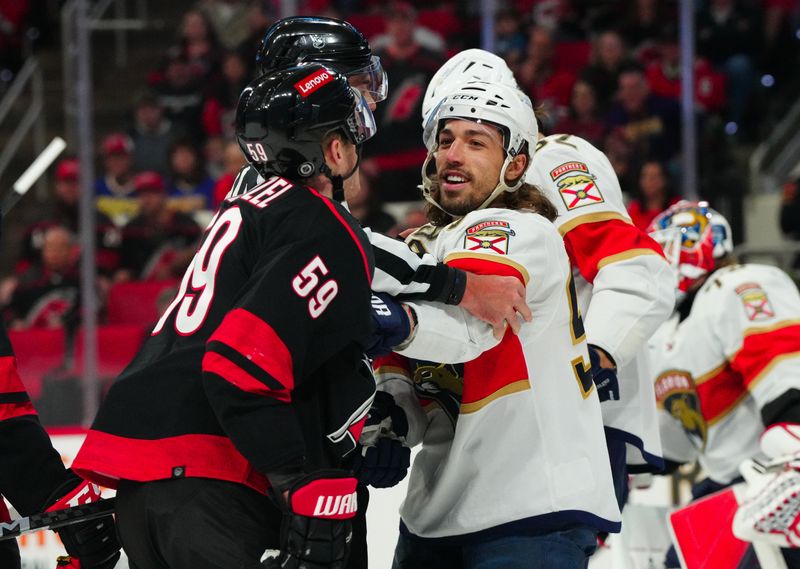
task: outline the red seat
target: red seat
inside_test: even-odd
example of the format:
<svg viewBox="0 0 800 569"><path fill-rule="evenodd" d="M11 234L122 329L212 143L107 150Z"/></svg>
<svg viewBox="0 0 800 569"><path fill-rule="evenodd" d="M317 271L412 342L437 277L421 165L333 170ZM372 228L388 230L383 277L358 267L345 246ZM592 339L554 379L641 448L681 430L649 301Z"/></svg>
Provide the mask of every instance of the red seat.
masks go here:
<svg viewBox="0 0 800 569"><path fill-rule="evenodd" d="M115 284L109 291L107 310L107 323L112 324L136 324L142 326L154 324L157 320L159 315L157 311L157 299L164 289L177 286L177 281L140 282L136 281Z"/></svg>
<svg viewBox="0 0 800 569"><path fill-rule="evenodd" d="M351 14L346 20L351 24L365 36L369 40L385 32L386 26L385 18L379 14Z"/></svg>
<svg viewBox="0 0 800 569"><path fill-rule="evenodd" d="M144 340L147 332L144 326L133 324L100 325L97 330L98 345L97 352L97 374L99 378L116 378L131 361L138 351ZM82 327L76 335L75 344L75 364L74 373L79 376L83 373L85 356Z"/></svg>
<svg viewBox="0 0 800 569"><path fill-rule="evenodd" d="M418 15L418 24L440 34L443 39L447 40L457 35L462 29L462 23L455 14L453 8L439 8L437 9L431 9L421 10Z"/></svg>
<svg viewBox="0 0 800 569"><path fill-rule="evenodd" d="M64 329L34 329L14 331L9 331L8 335L15 353L18 370L21 378L32 400L38 399L41 395L43 377L49 372L63 364L65 359L65 336Z"/></svg>

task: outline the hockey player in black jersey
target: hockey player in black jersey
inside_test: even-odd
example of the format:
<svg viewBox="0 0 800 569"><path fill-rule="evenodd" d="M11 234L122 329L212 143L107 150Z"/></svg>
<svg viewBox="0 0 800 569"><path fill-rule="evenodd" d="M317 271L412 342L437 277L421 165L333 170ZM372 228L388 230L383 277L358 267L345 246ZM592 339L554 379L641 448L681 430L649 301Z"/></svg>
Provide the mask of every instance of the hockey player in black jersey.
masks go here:
<svg viewBox="0 0 800 569"><path fill-rule="evenodd" d="M373 135L375 127L367 101L340 75L325 66L313 64L263 75L243 91L237 111L236 128L239 144L266 181L247 192L225 201L213 219L172 303L166 309L139 353L109 391L73 467L89 479L118 488L117 507L118 532L133 569L224 569L256 567L265 549L281 549L280 567L344 568L352 518L358 508L355 498L356 479L341 467L342 456L353 450L375 391L375 382L361 354L370 334L369 287L373 271L373 256L365 235L345 209L313 186L337 176L346 188L357 165L357 147Z"/></svg>
<svg viewBox="0 0 800 569"><path fill-rule="evenodd" d="M70 470L65 468L42 425L18 374L11 345L4 326L0 321L0 523L9 521L9 514L4 505L4 496L22 516L26 516L44 511L53 511L98 500L100 496L98 487L80 479ZM112 516L92 522L86 522L62 528L59 533L67 551L73 558L64 567L79 567L83 569L109 569L114 567L120 555ZM5 569L20 569L20 554L15 540L0 541L0 568Z"/></svg>

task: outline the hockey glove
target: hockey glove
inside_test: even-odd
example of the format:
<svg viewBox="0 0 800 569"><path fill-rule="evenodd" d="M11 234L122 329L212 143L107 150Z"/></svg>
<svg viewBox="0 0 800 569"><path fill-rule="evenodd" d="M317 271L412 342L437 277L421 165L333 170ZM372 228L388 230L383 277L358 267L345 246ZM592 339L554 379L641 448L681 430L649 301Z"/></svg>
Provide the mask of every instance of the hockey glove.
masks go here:
<svg viewBox="0 0 800 569"><path fill-rule="evenodd" d="M120 557L120 545L117 540L113 517L109 515L99 519L70 525L57 530L67 552L73 558L73 562L80 560L79 568L84 569L110 569L114 567ZM99 486L76 478L77 486L72 481L62 487L54 494L59 497L46 511L50 512L83 504L95 502L101 498ZM64 486L72 487L66 494L62 495L65 490Z"/></svg>
<svg viewBox="0 0 800 569"><path fill-rule="evenodd" d="M385 488L394 486L404 479L410 466L410 449L405 442L408 431L408 422L404 410L396 404L393 396L386 392L378 391L368 414L360 440L360 446L354 457L352 467L360 484L370 485L376 488Z"/></svg>
<svg viewBox="0 0 800 569"><path fill-rule="evenodd" d="M373 293L371 301L373 329L371 338L365 351L369 357L373 358L390 353L394 347L404 342L409 336L411 332L411 322L405 308L387 293Z"/></svg>
<svg viewBox="0 0 800 569"><path fill-rule="evenodd" d="M589 345L589 350L592 374L599 398L601 402L609 400L620 400L619 386L615 368L605 368L600 366L600 356L596 347Z"/></svg>
<svg viewBox="0 0 800 569"><path fill-rule="evenodd" d="M348 472L341 470L322 470L302 477L289 488L287 500L283 500L283 489L279 486L273 489L285 507L281 532L281 551L278 557L264 560L262 566L268 569L344 569L347 561L352 533L350 520L357 513L356 480Z"/></svg>

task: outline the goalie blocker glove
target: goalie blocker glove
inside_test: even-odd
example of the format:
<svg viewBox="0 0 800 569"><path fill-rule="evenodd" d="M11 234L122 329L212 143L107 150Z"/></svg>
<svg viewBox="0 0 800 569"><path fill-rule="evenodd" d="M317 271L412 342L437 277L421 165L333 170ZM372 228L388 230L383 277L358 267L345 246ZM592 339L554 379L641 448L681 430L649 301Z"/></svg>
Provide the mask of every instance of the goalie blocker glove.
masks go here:
<svg viewBox="0 0 800 569"><path fill-rule="evenodd" d="M80 567L80 569L113 569L120 557L120 545L117 539L113 516L109 515L98 519L70 525L57 530L67 552L72 559L65 559L66 567ZM96 502L101 499L99 486L80 479L76 476L74 480L64 484L52 495L60 496L46 511L51 512L80 505Z"/></svg>
<svg viewBox="0 0 800 569"><path fill-rule="evenodd" d="M346 471L330 469L318 471L299 478L277 474L269 475L274 496L284 507L280 553L277 558L269 558L262 562L262 567L268 569L344 569L348 558L352 533L351 520L357 512L356 479ZM288 496L284 500L284 494L288 489Z"/></svg>
<svg viewBox="0 0 800 569"><path fill-rule="evenodd" d="M406 477L410 464L410 449L406 442L409 427L405 412L396 402L390 393L378 391L367 417L360 440L360 447L354 457L352 467L360 484L370 485L376 488L386 488L394 486Z"/></svg>

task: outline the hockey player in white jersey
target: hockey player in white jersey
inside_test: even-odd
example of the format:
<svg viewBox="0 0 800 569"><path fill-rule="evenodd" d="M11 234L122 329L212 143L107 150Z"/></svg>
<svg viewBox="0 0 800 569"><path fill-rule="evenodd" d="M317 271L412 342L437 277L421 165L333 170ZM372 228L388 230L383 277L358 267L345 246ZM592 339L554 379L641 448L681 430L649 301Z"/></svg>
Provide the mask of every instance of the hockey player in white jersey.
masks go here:
<svg viewBox="0 0 800 569"><path fill-rule="evenodd" d="M564 240L573 269L581 314L584 318L595 380L598 386L619 501L623 504L627 490L626 462L641 470L658 470L663 466L656 419L653 389L647 364L646 340L670 314L674 305L669 268L655 242L633 225L625 209L619 184L612 167L605 155L585 140L568 134L539 135L528 143L536 148L525 182L538 186L556 207L558 214L555 223ZM460 53L449 60L432 79L424 100L423 118L428 119L443 97L468 81L478 79L518 87L503 59L482 50L472 49ZM430 134L433 121L424 120L427 144L433 143Z"/></svg>
<svg viewBox="0 0 800 569"><path fill-rule="evenodd" d="M782 459L778 474L766 489L738 507L733 530L741 540L765 540L780 546L800 547L800 400L800 294L791 279L776 267L754 264L738 264L733 260L731 230L726 220L704 202L695 203L683 201L671 207L653 221L650 234L661 244L678 278L679 306L672 318L659 329L650 342L658 409L662 419L662 440L666 459L678 463L697 460L710 480L703 482L703 487L713 492L739 479L741 463L749 459Z"/></svg>
<svg viewBox="0 0 800 569"><path fill-rule="evenodd" d="M430 222L409 236L408 242L449 265L482 273L514 276L526 285L527 304L535 315L533 322L523 324L517 336L508 331L500 342L489 327L458 307L422 302L407 303L416 321L409 339L398 347L398 353L376 362L379 386L404 406L409 424L407 441L423 444L411 470L408 493L401 509L401 533L393 562L396 569L427 567L583 568L595 548L597 533L619 531L620 522L604 440L599 400L591 376L584 333L567 254L552 220L556 210L536 188L522 182L530 158L528 141L535 136L536 124L531 105L524 103L512 87L476 81L445 97L434 116L436 144L422 169Z"/></svg>

